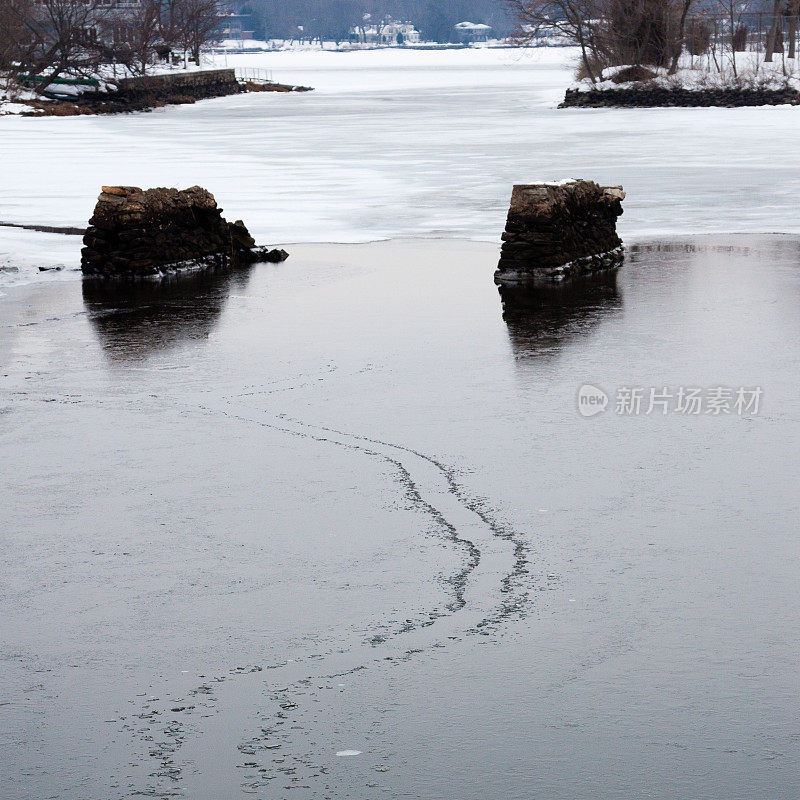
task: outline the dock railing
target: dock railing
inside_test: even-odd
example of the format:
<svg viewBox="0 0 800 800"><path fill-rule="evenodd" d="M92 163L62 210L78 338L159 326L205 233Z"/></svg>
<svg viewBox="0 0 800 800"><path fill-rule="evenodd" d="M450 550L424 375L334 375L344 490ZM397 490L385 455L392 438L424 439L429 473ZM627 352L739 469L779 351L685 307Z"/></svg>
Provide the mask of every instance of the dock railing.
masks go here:
<svg viewBox="0 0 800 800"><path fill-rule="evenodd" d="M273 83L272 71L259 68L254 68L236 67L235 70L236 77L239 82Z"/></svg>

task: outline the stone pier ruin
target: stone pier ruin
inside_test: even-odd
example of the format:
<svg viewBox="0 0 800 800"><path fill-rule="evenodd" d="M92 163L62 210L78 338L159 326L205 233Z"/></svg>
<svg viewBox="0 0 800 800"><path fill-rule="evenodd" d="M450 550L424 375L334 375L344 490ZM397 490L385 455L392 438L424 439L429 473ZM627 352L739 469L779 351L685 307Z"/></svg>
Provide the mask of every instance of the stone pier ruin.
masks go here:
<svg viewBox="0 0 800 800"><path fill-rule="evenodd" d="M263 261L282 261L289 256L283 250L258 249L243 222L226 222L213 196L208 191L197 186L184 190L158 188L143 190L137 187L104 186L100 195L88 228L85 232L81 266L85 276L104 278L156 278L166 275L209 268L226 268Z"/></svg>
<svg viewBox="0 0 800 800"><path fill-rule="evenodd" d="M501 286L547 287L583 275L618 267L623 259L623 246L616 230L616 222L621 213L625 194L621 187L603 187L591 181L572 180L564 182L514 186L498 268L495 274L495 282Z"/></svg>

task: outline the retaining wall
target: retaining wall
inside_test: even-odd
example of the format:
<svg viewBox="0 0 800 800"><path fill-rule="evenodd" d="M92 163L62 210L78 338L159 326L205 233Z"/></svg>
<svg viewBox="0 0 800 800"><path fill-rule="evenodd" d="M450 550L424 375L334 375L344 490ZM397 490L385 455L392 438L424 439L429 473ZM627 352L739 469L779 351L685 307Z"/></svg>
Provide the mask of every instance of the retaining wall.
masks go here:
<svg viewBox="0 0 800 800"><path fill-rule="evenodd" d="M237 94L245 90L236 80L235 69L219 69L190 72L179 72L148 76L125 78L117 82L117 96L130 98L144 96L150 96L160 99L166 99L171 96L179 95L189 97L195 100Z"/></svg>

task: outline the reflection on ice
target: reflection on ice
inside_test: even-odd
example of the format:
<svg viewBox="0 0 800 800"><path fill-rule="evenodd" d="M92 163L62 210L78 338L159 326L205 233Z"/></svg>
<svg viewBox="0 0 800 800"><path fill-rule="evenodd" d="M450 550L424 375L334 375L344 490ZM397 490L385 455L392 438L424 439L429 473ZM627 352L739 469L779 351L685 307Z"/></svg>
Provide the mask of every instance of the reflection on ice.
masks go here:
<svg viewBox="0 0 800 800"><path fill-rule="evenodd" d="M517 361L550 357L559 353L562 348L590 333L600 323L619 312L622 306L622 297L617 287L617 271L610 271L551 288L511 286L500 286L499 290L503 306L503 317L507 325L510 343Z"/></svg>
<svg viewBox="0 0 800 800"><path fill-rule="evenodd" d="M217 322L231 292L244 289L250 280L251 268L226 271L219 271L169 277L158 281L122 282L108 282L86 279L83 284L83 298L92 324L108 357L114 361L142 360L157 351L172 347L188 340L207 338Z"/></svg>

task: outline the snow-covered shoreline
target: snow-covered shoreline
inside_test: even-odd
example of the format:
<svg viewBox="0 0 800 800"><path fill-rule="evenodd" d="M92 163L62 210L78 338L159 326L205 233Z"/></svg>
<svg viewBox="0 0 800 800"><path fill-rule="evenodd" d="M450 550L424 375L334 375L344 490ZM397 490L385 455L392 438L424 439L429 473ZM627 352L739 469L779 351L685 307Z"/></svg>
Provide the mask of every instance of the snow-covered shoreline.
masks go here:
<svg viewBox="0 0 800 800"><path fill-rule="evenodd" d="M295 242L364 242L384 239L444 237L499 242L513 183L581 177L625 187L628 197L619 230L624 239L725 232L800 233L800 222L790 199L800 191L800 167L785 158L782 142L794 135L800 110L790 107L735 109L555 110L573 73L578 52L564 49L526 51L478 49L427 52L394 50L339 54L316 50L227 57L228 65L270 69L276 80L315 85L316 92L303 95L245 95L118 117L30 118L2 117L0 135L10 157L0 178L0 221L74 228L86 225L102 184L185 187L197 184L212 190L231 219L243 218L259 243L284 246ZM0 227L0 265L17 266L19 273L0 275L0 285L23 280L67 279L80 260L80 238ZM63 272L39 274L38 267L65 264Z"/></svg>
<svg viewBox="0 0 800 800"><path fill-rule="evenodd" d="M654 76L648 80L624 81L619 78L631 70L643 70L639 65L622 65L604 70L603 80L593 81L589 78L573 81L568 88L572 91L584 92L597 91L614 91L638 88L682 89L696 92L719 89L750 90L800 90L800 73L793 62L776 61L764 64L759 53L740 53L736 73L728 63L723 71L701 64L699 58L693 59L686 57L682 60L680 68L671 74L667 68L644 68L645 72L651 72Z"/></svg>

